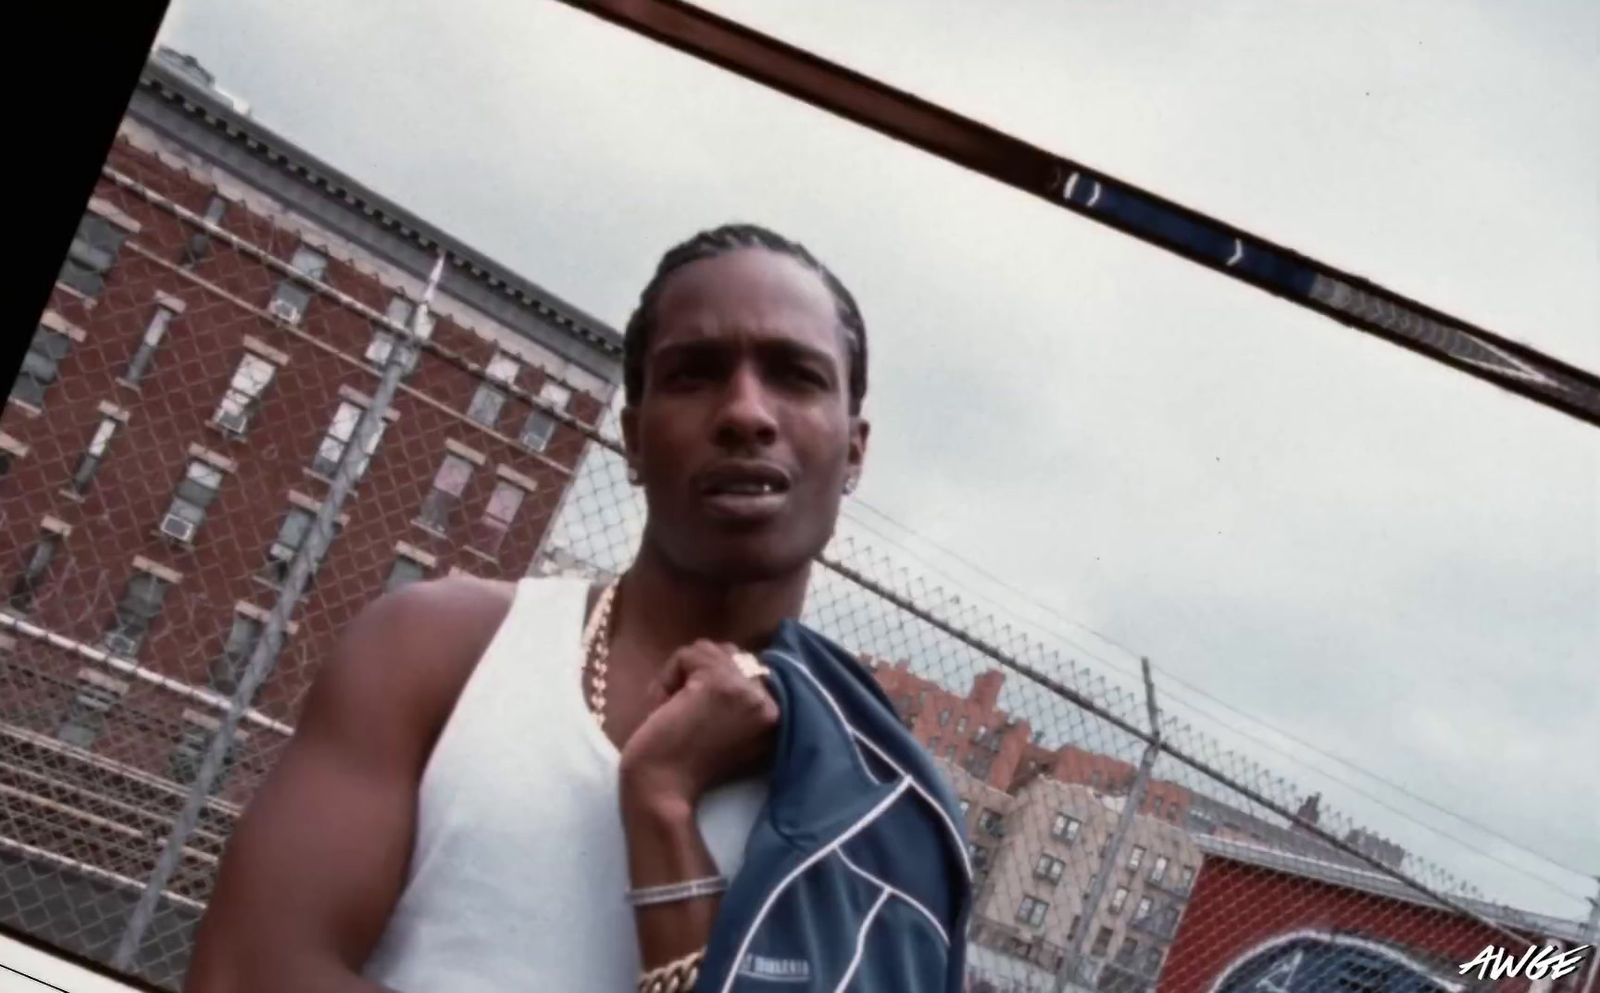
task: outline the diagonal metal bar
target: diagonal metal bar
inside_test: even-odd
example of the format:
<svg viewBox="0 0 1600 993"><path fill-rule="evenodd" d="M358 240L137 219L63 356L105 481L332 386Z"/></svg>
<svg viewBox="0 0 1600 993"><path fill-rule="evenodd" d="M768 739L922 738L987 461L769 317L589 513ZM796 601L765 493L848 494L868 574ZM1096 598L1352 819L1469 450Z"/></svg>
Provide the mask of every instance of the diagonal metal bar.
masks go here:
<svg viewBox="0 0 1600 993"><path fill-rule="evenodd" d="M1600 377L1544 353L1121 180L1045 150L796 47L679 0L562 0L564 3L984 175L1257 288L1600 427Z"/></svg>

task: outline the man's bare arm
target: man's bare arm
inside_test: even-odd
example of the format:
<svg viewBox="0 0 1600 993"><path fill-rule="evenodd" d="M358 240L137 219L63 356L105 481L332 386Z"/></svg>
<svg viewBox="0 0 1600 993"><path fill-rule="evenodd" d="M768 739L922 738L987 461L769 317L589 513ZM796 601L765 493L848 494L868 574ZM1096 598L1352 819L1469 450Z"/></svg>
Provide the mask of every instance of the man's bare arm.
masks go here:
<svg viewBox="0 0 1600 993"><path fill-rule="evenodd" d="M621 813L627 839L630 876L634 887L651 887L715 875L716 867L695 819L695 809L706 790L764 767L770 754L778 718L776 703L764 686L742 674L731 660L738 647L699 642L680 650L667 662L654 693L662 701L631 736L622 753L619 780ZM636 908L635 923L644 968L656 968L706 946L722 901L713 895Z"/></svg>
<svg viewBox="0 0 1600 993"><path fill-rule="evenodd" d="M401 893L413 838L418 785L428 753L472 665L497 621L483 587L469 581L445 580L411 586L373 602L348 627L335 658L322 668L309 694L295 734L231 836L210 905L200 927L185 989L189 993L266 993L292 989L306 993L381 993L382 988L358 975Z"/></svg>

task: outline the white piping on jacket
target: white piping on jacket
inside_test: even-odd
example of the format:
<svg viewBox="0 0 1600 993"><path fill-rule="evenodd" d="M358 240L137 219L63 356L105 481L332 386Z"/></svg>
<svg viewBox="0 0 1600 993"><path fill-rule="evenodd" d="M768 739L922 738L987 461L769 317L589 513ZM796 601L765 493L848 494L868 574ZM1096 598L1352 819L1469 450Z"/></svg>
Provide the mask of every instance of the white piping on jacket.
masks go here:
<svg viewBox="0 0 1600 993"><path fill-rule="evenodd" d="M849 733L857 756L868 776L877 783L855 743L864 744L882 761L903 778L911 781L911 785L917 794L935 810L951 835L961 856L961 863L970 883L972 872L969 853L960 833L944 808L920 784L911 779L908 773L895 762L869 737L860 733L846 718L830 693L804 663L782 651L772 651L767 654L789 663L809 679L830 705L837 718Z"/></svg>
<svg viewBox="0 0 1600 993"><path fill-rule="evenodd" d="M855 951L846 970L835 988L834 993L843 993L857 970L863 957L867 933L876 916L890 895L888 888L884 888L864 919L858 933Z"/></svg>
<svg viewBox="0 0 1600 993"><path fill-rule="evenodd" d="M773 905L792 882L805 870L840 847L878 817L903 795L912 782L909 777L901 780L894 789L854 823L825 845L810 855L788 873L779 884L770 891L739 945L720 992L728 993L738 975L738 963L743 961L753 937Z"/></svg>
<svg viewBox="0 0 1600 993"><path fill-rule="evenodd" d="M947 932L934 914L924 905L906 893L853 863L841 848L836 854L850 870L888 891L921 912L935 928L946 946L950 944Z"/></svg>
<svg viewBox="0 0 1600 993"><path fill-rule="evenodd" d="M858 735L855 729L846 719L836 701L804 663L782 651L774 651L770 654L791 664L809 679L829 706L839 723L847 730L850 743L864 774L875 784L881 785L882 781L876 776L868 765L857 743ZM904 777L904 770L896 770Z"/></svg>

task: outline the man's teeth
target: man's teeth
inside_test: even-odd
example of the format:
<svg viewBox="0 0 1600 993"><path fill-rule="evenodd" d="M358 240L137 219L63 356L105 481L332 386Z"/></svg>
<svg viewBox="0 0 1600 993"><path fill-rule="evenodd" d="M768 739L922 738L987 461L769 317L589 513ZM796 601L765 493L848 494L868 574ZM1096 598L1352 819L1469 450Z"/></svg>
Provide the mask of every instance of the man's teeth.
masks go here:
<svg viewBox="0 0 1600 993"><path fill-rule="evenodd" d="M776 486L769 482L752 482L750 483L731 483L718 488L722 492L737 495L761 495L776 492Z"/></svg>

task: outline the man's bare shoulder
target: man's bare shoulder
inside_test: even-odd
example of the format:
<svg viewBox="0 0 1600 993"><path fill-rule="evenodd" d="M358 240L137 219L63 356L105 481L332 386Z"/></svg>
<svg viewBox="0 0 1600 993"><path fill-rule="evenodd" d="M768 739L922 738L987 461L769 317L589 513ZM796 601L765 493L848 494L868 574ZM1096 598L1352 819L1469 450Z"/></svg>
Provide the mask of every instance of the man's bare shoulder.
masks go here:
<svg viewBox="0 0 1600 993"><path fill-rule="evenodd" d="M318 675L324 694L340 712L381 701L425 728L435 728L449 712L478 661L509 612L517 583L462 574L416 582L371 601L345 628L338 651Z"/></svg>

